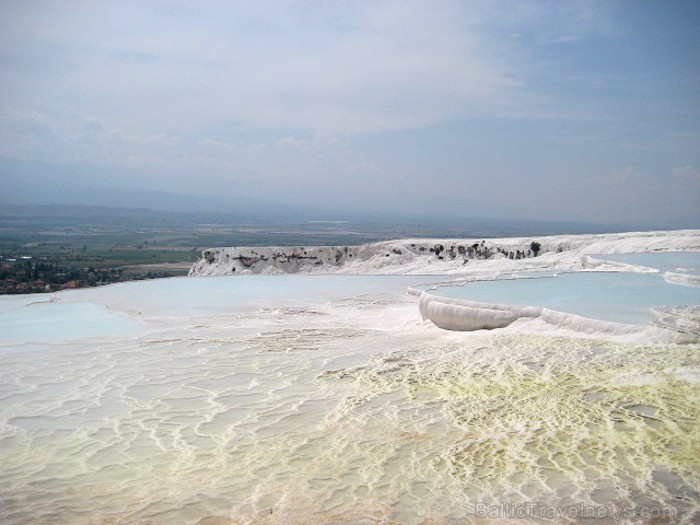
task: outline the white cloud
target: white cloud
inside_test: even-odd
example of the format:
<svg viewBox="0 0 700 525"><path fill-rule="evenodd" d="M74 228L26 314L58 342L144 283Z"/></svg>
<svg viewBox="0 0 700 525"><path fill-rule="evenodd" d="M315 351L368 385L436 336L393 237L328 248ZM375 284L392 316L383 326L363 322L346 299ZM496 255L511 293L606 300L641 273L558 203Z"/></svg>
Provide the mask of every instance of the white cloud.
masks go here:
<svg viewBox="0 0 700 525"><path fill-rule="evenodd" d="M308 148L308 142L293 136L290 136L278 141L275 145L278 148L286 148L303 150Z"/></svg>
<svg viewBox="0 0 700 525"><path fill-rule="evenodd" d="M672 173L676 176L683 179L690 180L696 182L700 182L700 170L690 165L678 167L672 169Z"/></svg>
<svg viewBox="0 0 700 525"><path fill-rule="evenodd" d="M562 35L555 38L554 37L553 43L568 43L575 42L581 39L580 38L580 37L573 35Z"/></svg>
<svg viewBox="0 0 700 525"><path fill-rule="evenodd" d="M24 77L2 89L6 97L26 102L28 107L47 106L64 114L89 112L117 127L179 131L201 128L221 119L255 127L292 129L334 135L431 126L445 118L498 112L515 98L522 82L511 73L508 62L489 50L486 21L498 13L487 4L446 1L439 4L389 1L346 4L277 2L273 11L267 3L207 3L195 10L185 4L67 4L37 4L10 33L0 40L0 48L27 61ZM33 55L39 63L30 63Z"/></svg>
<svg viewBox="0 0 700 525"><path fill-rule="evenodd" d="M204 140L199 140L197 144L206 150L215 151L229 155L252 155L254 156L263 154L270 148L266 143L244 143L224 142L213 139L202 139Z"/></svg>
<svg viewBox="0 0 700 525"><path fill-rule="evenodd" d="M646 176L640 173L631 164L615 170L603 181L611 185L624 184L628 184L645 179L646 179Z"/></svg>
<svg viewBox="0 0 700 525"><path fill-rule="evenodd" d="M359 0L350 2L290 1L261 2L212 0L197 2L124 1L105 2L23 0L0 2L0 152L2 156L53 162L93 164L142 167L159 185L165 178L202 188L204 179L231 182L264 178L286 199L291 187L304 196L304 184L382 192L402 187L444 198L460 192L517 203L548 191L564 211L581 205L578 185L590 194L589 202L636 198L645 204L672 185L680 196L682 182L697 180L697 135L687 111L682 118L664 109L676 99L656 96L678 79L645 66L650 82L634 85L634 60L622 62L637 51L615 36L615 22L633 7L602 1L579 2L439 0ZM658 65L652 56L638 56L640 63ZM615 46L616 53L600 53L607 45ZM667 120L656 125L661 112Z"/></svg>
<svg viewBox="0 0 700 525"><path fill-rule="evenodd" d="M640 171L632 165L626 165L591 178L586 181L585 185L589 187L607 187L609 191L619 191L620 187L642 183L649 180L648 176Z"/></svg>
<svg viewBox="0 0 700 525"><path fill-rule="evenodd" d="M247 129L278 129L321 136L347 136L389 130L421 129L463 117L530 117L574 119L596 118L591 113L553 103L549 97L528 88L531 35L507 45L501 36L529 27L540 27L555 18L561 32L559 38L578 39L603 17L588 5L576 7L547 7L535 1L509 4L444 0L438 4L392 0L372 2L277 2L273 5L250 2L201 2L195 7L188 3L121 2L117 4L73 2L47 3L32 0L0 10L0 49L10 59L0 62L0 73L6 80L0 87L0 99L71 122L90 116L107 128L120 130L124 137L195 134L212 137L211 126L242 126Z"/></svg>

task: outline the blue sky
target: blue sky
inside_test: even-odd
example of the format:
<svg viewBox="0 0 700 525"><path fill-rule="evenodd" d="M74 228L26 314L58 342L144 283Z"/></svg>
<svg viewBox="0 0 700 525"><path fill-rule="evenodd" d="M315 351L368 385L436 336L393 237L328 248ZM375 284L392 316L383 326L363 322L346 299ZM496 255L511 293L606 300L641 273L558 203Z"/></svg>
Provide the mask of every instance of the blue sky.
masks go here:
<svg viewBox="0 0 700 525"><path fill-rule="evenodd" d="M386 211L419 215L424 210L452 215L519 215L529 218L632 223L653 226L700 226L700 2L690 1L509 1L315 1L91 2L7 0L0 3L0 181L6 180L5 202L28 197L12 194L23 176L28 188L87 185L103 190L105 204L112 188L171 192L211 199L245 199L284 203L320 203L339 211Z"/></svg>

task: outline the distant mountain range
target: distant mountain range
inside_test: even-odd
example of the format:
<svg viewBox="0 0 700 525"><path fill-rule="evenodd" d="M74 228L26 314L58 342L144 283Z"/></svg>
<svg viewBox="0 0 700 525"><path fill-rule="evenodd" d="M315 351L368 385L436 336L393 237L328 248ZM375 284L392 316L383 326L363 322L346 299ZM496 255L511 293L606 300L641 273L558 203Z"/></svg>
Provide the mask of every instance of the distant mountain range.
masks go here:
<svg viewBox="0 0 700 525"><path fill-rule="evenodd" d="M456 197L438 206L427 207L421 196L408 192L400 199L385 203L382 195L367 190L366 195L353 195L349 201L342 201L342 196L334 197L329 189L315 189L315 197L304 199L259 198L251 181L237 183L237 191L214 196L179 193L177 187L165 189L138 189L133 187L140 175L136 172L127 172L116 178L109 168L49 164L0 158L0 215L55 216L91 219L102 218L154 221L217 222L261 221L286 225L292 222L315 221L348 221L376 231L396 230L397 234L435 234L440 236L482 231L484 236L573 233L605 233L638 230L674 229L680 227L672 224L605 224L590 222L533 220L538 215L532 211L474 199ZM364 205L352 204L346 202L360 202Z"/></svg>

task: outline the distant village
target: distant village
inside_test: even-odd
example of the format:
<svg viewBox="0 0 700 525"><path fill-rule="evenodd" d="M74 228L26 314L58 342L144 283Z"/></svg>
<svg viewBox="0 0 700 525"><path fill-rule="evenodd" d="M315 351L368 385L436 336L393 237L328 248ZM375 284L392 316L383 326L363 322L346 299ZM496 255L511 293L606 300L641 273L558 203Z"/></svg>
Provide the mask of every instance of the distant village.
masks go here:
<svg viewBox="0 0 700 525"><path fill-rule="evenodd" d="M125 269L119 268L97 268L90 266L85 268L65 267L45 256L37 257L26 255L12 255L0 254L0 294L16 294L45 293L68 289L72 289L98 286L116 282L163 277L168 276L165 272L143 271L132 268Z"/></svg>

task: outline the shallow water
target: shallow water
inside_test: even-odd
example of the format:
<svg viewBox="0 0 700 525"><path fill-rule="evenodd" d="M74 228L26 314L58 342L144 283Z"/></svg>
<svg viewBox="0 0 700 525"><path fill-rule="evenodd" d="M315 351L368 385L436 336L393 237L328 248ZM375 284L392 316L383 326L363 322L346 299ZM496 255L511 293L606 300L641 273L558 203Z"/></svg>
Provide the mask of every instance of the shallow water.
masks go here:
<svg viewBox="0 0 700 525"><path fill-rule="evenodd" d="M378 292L401 294L420 277L387 276L306 276L300 275L178 278L122 283L99 288L90 288L50 294L0 297L0 341L49 341L80 339L87 337L120 337L140 335L181 325L183 318L189 319L233 316L270 307L281 308L292 305L301 306L323 303L344 295L349 290L356 295Z"/></svg>
<svg viewBox="0 0 700 525"><path fill-rule="evenodd" d="M57 307L87 304L138 324L140 333L97 338L79 328L70 339L4 339L0 354L0 513L2 524L271 523L495 523L474 513L482 507L531 510L521 521L532 521L542 509L636 511L620 523L644 523L642 509L661 509L687 520L700 512L700 347L696 345L638 346L559 338L479 335L444 332L420 321L414 298L402 292L417 279L286 276L155 281L61 294ZM593 522L613 523L609 515ZM37 331L44 321L36 315Z"/></svg>
<svg viewBox="0 0 700 525"><path fill-rule="evenodd" d="M693 275L700 275L700 252L659 252L655 253L638 253L607 255L593 255L594 258L598 259L614 261L643 266L656 269L662 272L675 272Z"/></svg>
<svg viewBox="0 0 700 525"><path fill-rule="evenodd" d="M634 324L650 324L654 318L652 309L664 306L700 305L700 287L670 284L657 274L639 274L623 272L578 272L546 278L522 279L468 282L464 285L438 288L432 293L441 296L488 303L540 306L555 310L603 320Z"/></svg>

